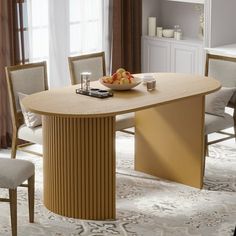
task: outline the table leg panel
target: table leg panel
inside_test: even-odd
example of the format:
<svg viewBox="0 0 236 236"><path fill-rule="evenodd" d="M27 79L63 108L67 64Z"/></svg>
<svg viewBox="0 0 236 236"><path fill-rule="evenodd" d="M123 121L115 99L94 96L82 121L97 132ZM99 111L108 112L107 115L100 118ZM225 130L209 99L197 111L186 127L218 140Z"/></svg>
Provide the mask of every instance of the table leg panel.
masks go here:
<svg viewBox="0 0 236 236"><path fill-rule="evenodd" d="M114 117L93 118L73 118L63 117L43 116L43 123L44 153L44 202L46 207L50 210L58 214L74 218L102 220L115 218L115 132L115 121Z"/></svg>
<svg viewBox="0 0 236 236"><path fill-rule="evenodd" d="M196 96L157 106L157 107L141 111L136 113L135 151L135 169L159 177L191 186L201 188L203 184L204 156L204 96Z"/></svg>

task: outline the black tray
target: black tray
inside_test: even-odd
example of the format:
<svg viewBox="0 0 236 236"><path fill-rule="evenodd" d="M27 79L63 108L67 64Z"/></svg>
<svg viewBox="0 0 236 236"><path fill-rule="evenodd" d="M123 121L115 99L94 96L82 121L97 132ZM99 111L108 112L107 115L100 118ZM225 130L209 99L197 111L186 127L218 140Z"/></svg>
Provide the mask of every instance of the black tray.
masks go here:
<svg viewBox="0 0 236 236"><path fill-rule="evenodd" d="M111 91L98 89L94 88L91 88L91 89L87 91L85 90L80 89L76 89L76 93L79 94L88 96L92 97L101 98L105 98L112 97L113 95L113 93Z"/></svg>

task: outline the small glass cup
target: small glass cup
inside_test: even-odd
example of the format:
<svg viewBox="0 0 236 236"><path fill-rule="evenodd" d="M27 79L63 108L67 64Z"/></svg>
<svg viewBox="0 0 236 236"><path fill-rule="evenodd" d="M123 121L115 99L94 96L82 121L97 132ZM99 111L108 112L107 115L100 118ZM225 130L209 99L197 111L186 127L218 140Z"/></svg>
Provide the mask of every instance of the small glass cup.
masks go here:
<svg viewBox="0 0 236 236"><path fill-rule="evenodd" d="M147 91L151 91L155 89L156 87L156 80L150 80L152 81L147 81L146 83L147 87Z"/></svg>

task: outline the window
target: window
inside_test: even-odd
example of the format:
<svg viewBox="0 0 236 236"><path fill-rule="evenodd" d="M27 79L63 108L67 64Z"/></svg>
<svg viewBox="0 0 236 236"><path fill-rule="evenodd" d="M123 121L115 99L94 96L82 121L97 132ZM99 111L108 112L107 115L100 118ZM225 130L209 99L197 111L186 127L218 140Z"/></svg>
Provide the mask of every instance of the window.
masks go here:
<svg viewBox="0 0 236 236"><path fill-rule="evenodd" d="M68 85L69 81L69 75L67 57L70 56L96 52L104 50L104 17L108 17L104 15L104 7L107 7L106 0L27 0L27 6L28 36L25 41L28 43L29 51L29 61L31 62L47 60L49 80L51 87L56 87Z"/></svg>
<svg viewBox="0 0 236 236"><path fill-rule="evenodd" d="M27 0L28 16L28 30L29 48L29 60L32 62L36 61L47 60L49 56L49 30L48 25L49 27L48 6L48 0Z"/></svg>
<svg viewBox="0 0 236 236"><path fill-rule="evenodd" d="M84 54L82 53L101 51L102 49L102 21L103 23L102 14L102 0L91 0L87 1L81 0L70 0L70 55L77 54Z"/></svg>

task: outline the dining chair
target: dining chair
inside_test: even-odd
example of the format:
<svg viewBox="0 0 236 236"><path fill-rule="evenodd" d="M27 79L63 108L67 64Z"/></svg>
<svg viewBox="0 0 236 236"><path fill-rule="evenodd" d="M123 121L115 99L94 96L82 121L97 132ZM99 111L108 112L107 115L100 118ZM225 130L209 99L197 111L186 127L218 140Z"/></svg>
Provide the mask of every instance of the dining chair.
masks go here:
<svg viewBox="0 0 236 236"><path fill-rule="evenodd" d="M17 236L17 186L28 187L28 193L29 215L29 222L32 223L34 222L34 202L35 180L35 169L34 164L28 161L23 160L0 158L0 188L5 188L9 190L9 198L0 198L0 202L9 202L10 204L11 225L12 231L12 236ZM29 182L26 184L22 184L27 180Z"/></svg>
<svg viewBox="0 0 236 236"><path fill-rule="evenodd" d="M92 81L96 81L97 80L106 74L105 56L105 52L97 52L99 53L95 53L78 56L70 57L68 58L69 64L71 83L73 85L80 83L80 74L83 72L90 72L91 74L90 80Z"/></svg>
<svg viewBox="0 0 236 236"><path fill-rule="evenodd" d="M80 75L81 73L86 71L91 73L91 78L90 76L91 81L95 81L102 77L106 75L105 53L104 52L100 52L98 53L89 54L78 56L70 57L68 58L69 66L70 70L71 82L72 85L79 84L80 82ZM116 116L116 131L121 131L127 133L134 134L134 132L127 129L132 128L135 126L135 113L127 113L125 114Z"/></svg>
<svg viewBox="0 0 236 236"><path fill-rule="evenodd" d="M205 72L205 76L210 76L220 81L222 85L222 89L214 93L206 96L205 119L205 154L208 155L208 145L214 144L220 142L233 138L235 138L236 130L236 59L235 57L216 55L207 53L206 56ZM215 132L223 135L227 137L225 137L211 141L208 141L208 135ZM233 114L225 113L225 107L233 108ZM224 130L233 127L234 129L234 134L224 131Z"/></svg>
<svg viewBox="0 0 236 236"><path fill-rule="evenodd" d="M11 157L15 159L17 149L39 155L43 155L32 151L25 149L26 146L33 144L42 144L42 134L41 117L31 112L24 108L21 102L21 99L26 96L34 93L43 91L48 89L46 62L40 62L38 63L32 63L23 65L9 66L5 68L6 72L6 77L8 88L8 92L10 104L13 131L12 140L12 144ZM19 144L21 140L27 141L27 143Z"/></svg>

